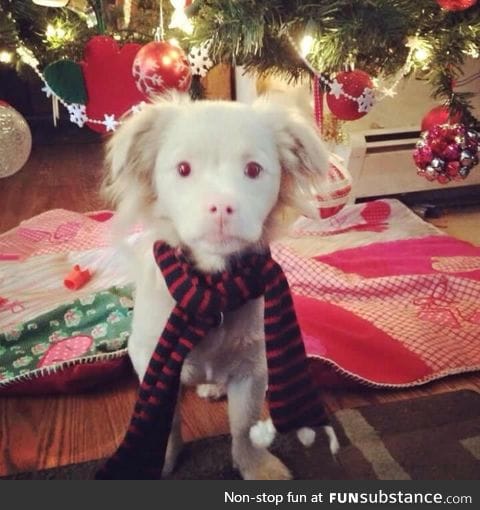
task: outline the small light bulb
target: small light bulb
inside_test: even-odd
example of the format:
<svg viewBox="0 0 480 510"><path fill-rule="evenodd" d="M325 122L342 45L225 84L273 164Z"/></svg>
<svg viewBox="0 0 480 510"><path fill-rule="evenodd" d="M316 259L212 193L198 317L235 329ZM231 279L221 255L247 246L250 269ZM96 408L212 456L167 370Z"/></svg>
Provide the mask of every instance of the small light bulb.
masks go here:
<svg viewBox="0 0 480 510"><path fill-rule="evenodd" d="M430 53L427 49L423 47L420 47L415 50L414 54L414 58L417 62L422 63L429 59Z"/></svg>
<svg viewBox="0 0 480 510"><path fill-rule="evenodd" d="M55 36L55 29L53 25L49 24L48 23L46 30L46 34L47 38L51 38Z"/></svg>
<svg viewBox="0 0 480 510"><path fill-rule="evenodd" d="M479 58L480 56L480 49L475 46L474 44L470 44L466 50L464 52L466 55L475 59Z"/></svg>
<svg viewBox="0 0 480 510"><path fill-rule="evenodd" d="M5 50L0 52L0 62L5 64L9 64L11 63L13 58L13 54L10 52Z"/></svg>
<svg viewBox="0 0 480 510"><path fill-rule="evenodd" d="M167 41L172 45L178 47L180 47L180 45L179 41L175 38L171 38Z"/></svg>
<svg viewBox="0 0 480 510"><path fill-rule="evenodd" d="M302 57L306 57L310 52L312 49L314 42L314 38L310 35L305 35L302 40L300 44L300 50Z"/></svg>

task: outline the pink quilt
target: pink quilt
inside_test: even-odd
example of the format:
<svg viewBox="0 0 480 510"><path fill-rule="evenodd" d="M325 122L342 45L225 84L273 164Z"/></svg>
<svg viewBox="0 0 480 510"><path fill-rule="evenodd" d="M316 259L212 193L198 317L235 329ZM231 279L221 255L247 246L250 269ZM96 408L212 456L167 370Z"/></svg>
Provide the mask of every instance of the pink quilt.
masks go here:
<svg viewBox="0 0 480 510"><path fill-rule="evenodd" d="M480 248L434 231L429 226L422 234L419 228L406 229L416 232L412 239L402 226L396 225L399 204L392 201L379 201L364 205L352 206L347 214L354 212L351 221L337 226L339 232L364 232L364 244L357 238L357 246L304 257L295 250L296 242L280 243L274 248L274 255L281 263L288 276L309 355L335 368L337 372L358 381L377 386L396 387L416 385L451 374L480 369ZM315 237L319 247L325 235L335 236L334 228L319 229L315 221L309 225L303 219L301 235ZM372 214L367 218L357 213L369 209ZM422 220L411 217L411 221L421 227ZM384 219L374 214L375 209Z"/></svg>

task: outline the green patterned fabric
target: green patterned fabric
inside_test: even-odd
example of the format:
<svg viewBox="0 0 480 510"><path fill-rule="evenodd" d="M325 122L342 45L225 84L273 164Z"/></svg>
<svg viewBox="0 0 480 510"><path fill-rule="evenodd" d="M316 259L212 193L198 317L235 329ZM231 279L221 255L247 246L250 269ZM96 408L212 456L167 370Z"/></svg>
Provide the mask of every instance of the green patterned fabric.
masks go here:
<svg viewBox="0 0 480 510"><path fill-rule="evenodd" d="M19 377L41 373L49 367L74 363L85 358L105 359L125 349L130 332L133 308L132 285L114 287L91 295L83 296L11 329L0 333L0 386L6 384Z"/></svg>

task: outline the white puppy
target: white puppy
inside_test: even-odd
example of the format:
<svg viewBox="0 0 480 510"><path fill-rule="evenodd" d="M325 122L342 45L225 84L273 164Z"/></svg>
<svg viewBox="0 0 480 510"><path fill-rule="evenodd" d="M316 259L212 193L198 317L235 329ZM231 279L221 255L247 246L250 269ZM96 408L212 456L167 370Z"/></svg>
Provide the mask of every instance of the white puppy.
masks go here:
<svg viewBox="0 0 480 510"><path fill-rule="evenodd" d="M146 230L144 245L134 259L136 290L133 324L128 350L138 377L142 379L151 356L174 304L153 256L152 247L155 240L162 239L171 245L188 248L196 268L207 273L226 269L229 257L248 249L261 249L271 241L282 222L282 214L287 206L306 212L314 212L315 196L327 172L328 158L314 127L296 112L262 101L252 106L232 102L212 101L191 102L183 96L174 96L148 106L125 122L109 143L108 155L110 170L106 183L106 190L117 206L119 224L127 226L142 220ZM291 475L282 462L264 448L253 445L249 436L250 428L259 420L267 384L267 373L263 326L263 299L256 299L225 317L222 325L211 332L187 357L181 375L182 384L193 385L209 383L227 387L233 461L244 479L286 479ZM172 470L182 444L177 411L167 450L164 474Z"/></svg>

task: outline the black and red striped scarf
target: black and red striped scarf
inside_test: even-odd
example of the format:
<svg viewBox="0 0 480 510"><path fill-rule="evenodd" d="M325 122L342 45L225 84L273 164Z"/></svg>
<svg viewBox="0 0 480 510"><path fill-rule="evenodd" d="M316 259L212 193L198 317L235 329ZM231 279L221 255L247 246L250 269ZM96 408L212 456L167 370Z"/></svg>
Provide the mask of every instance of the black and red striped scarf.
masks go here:
<svg viewBox="0 0 480 510"><path fill-rule="evenodd" d="M221 314L237 309L248 301L264 295L264 314L266 353L268 372L268 398L270 414L276 428L280 433L306 426L318 426L327 424L328 420L311 375L287 280L281 268L272 258L269 252L262 254L248 254L232 262L227 271L214 274L201 274L179 252L160 240L154 244L154 255L170 292L176 303L152 356L141 386L128 430L123 441L115 453L97 474L97 479L156 479L161 477L167 443L179 388L181 367L189 352L205 337L209 330L219 326Z"/></svg>

